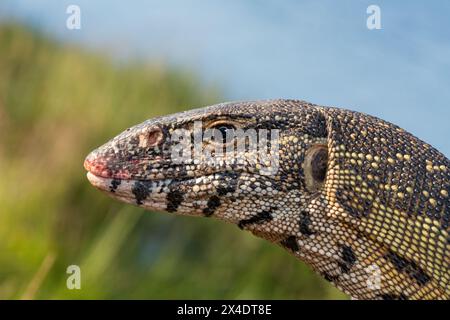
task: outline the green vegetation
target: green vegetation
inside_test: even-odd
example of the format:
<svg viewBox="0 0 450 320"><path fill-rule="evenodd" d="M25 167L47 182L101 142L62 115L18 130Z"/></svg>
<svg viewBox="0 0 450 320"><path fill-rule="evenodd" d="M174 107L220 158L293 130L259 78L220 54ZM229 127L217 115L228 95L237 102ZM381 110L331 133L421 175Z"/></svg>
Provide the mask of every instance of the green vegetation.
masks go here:
<svg viewBox="0 0 450 320"><path fill-rule="evenodd" d="M212 219L191 218L148 212L109 199L88 184L82 162L88 152L125 128L157 115L169 114L190 107L201 106L221 101L217 89L203 87L191 73L158 64L121 64L104 57L83 51L78 48L53 42L41 35L20 26L0 25L0 295L0 299L184 298L285 298L290 299L313 298L341 298L345 296L283 250L235 227ZM67 290L66 285L66 268L73 264L81 266L82 290Z"/></svg>

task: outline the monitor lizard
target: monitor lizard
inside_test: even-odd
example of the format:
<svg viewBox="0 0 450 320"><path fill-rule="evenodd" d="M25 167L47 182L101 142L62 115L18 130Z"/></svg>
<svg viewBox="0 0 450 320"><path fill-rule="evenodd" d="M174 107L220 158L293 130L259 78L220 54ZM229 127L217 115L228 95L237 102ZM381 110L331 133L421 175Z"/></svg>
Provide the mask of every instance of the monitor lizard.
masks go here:
<svg viewBox="0 0 450 320"><path fill-rule="evenodd" d="M449 277L450 165L448 159L433 147L397 126L372 116L334 107L325 107L298 100L266 100L268 101L229 102L148 120L125 131L89 154L85 161L88 178L94 186L116 199L147 209L195 216L214 217L236 225L241 229L282 246L344 292L356 299L446 299L450 298ZM254 149L252 134L243 137L244 143L237 147L238 132L251 133L263 143Z"/></svg>

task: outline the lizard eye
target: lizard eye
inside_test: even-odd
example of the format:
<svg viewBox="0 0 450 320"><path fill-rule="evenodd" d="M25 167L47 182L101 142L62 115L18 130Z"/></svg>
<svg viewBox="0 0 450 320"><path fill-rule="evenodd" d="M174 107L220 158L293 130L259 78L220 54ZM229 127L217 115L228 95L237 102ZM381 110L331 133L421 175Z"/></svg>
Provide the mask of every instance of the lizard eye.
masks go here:
<svg viewBox="0 0 450 320"><path fill-rule="evenodd" d="M320 188L323 184L326 178L327 169L328 161L328 153L327 146L323 145L314 145L307 151L305 159L304 168L306 184L307 189L312 192Z"/></svg>
<svg viewBox="0 0 450 320"><path fill-rule="evenodd" d="M236 129L234 125L226 123L221 123L212 126L211 129L218 130L221 132L222 136L222 142L224 143L226 142L227 134L233 133Z"/></svg>

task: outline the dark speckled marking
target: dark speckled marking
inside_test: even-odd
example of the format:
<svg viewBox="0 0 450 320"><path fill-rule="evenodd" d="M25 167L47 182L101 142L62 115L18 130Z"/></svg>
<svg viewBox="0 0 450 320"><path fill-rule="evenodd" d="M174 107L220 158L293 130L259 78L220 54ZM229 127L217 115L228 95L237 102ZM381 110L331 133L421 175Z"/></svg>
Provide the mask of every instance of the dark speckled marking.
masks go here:
<svg viewBox="0 0 450 320"><path fill-rule="evenodd" d="M325 116L321 113L318 113L314 114L314 119L309 123L313 124L305 130L305 132L315 137L321 137L325 138L328 136L327 125Z"/></svg>
<svg viewBox="0 0 450 320"><path fill-rule="evenodd" d="M203 209L203 214L204 212L205 216L211 216L220 205L221 204L220 199L220 198L216 196L211 196L213 197L210 197L207 203L207 207Z"/></svg>
<svg viewBox="0 0 450 320"><path fill-rule="evenodd" d="M221 183L217 188L217 193L219 196L223 196L229 193L233 193L236 191L237 185L239 178L240 175L237 173L222 173L221 176Z"/></svg>
<svg viewBox="0 0 450 320"><path fill-rule="evenodd" d="M134 194L136 201L136 202L138 205L142 205L143 201L147 198L150 193L150 189L148 185L144 182L138 181L136 181L132 189L132 193Z"/></svg>
<svg viewBox="0 0 450 320"><path fill-rule="evenodd" d="M280 242L282 246L295 252L299 251L299 247L295 236L290 236Z"/></svg>
<svg viewBox="0 0 450 320"><path fill-rule="evenodd" d="M183 193L182 193L179 191L175 190L168 193L166 198L167 202L167 206L166 210L169 212L175 212L178 208L181 203L182 203L183 199Z"/></svg>
<svg viewBox="0 0 450 320"><path fill-rule="evenodd" d="M339 203L349 214L358 219L362 218L367 216L372 206L372 202L367 199L362 199L354 192L350 186L343 186L341 190L337 190L336 194L336 198ZM352 202L356 201L358 205L362 206L362 210L358 210L353 207Z"/></svg>
<svg viewBox="0 0 450 320"><path fill-rule="evenodd" d="M224 186L220 186L217 188L217 192L219 196L221 196L225 195L230 192L231 192L231 193L235 191L235 188L231 186L229 187Z"/></svg>
<svg viewBox="0 0 450 320"><path fill-rule="evenodd" d="M310 229L311 221L309 213L305 211L302 211L300 214L299 225L299 230L303 235L308 236L309 236L315 233Z"/></svg>
<svg viewBox="0 0 450 320"><path fill-rule="evenodd" d="M114 179L111 181L110 190L113 194L117 189L120 184L121 184L121 180L117 179Z"/></svg>
<svg viewBox="0 0 450 320"><path fill-rule="evenodd" d="M400 272L406 273L410 277L414 279L418 284L422 286L429 282L431 278L414 262L401 257L397 254L391 251L386 254L385 258L393 264L396 269Z"/></svg>
<svg viewBox="0 0 450 320"><path fill-rule="evenodd" d="M403 294L398 294L400 295L387 293L385 294L380 295L380 298L383 300L408 300L408 298Z"/></svg>
<svg viewBox="0 0 450 320"><path fill-rule="evenodd" d="M324 278L326 280L330 282L334 282L338 280L339 276L337 274L336 276L326 272L323 272L322 275Z"/></svg>
<svg viewBox="0 0 450 320"><path fill-rule="evenodd" d="M338 264L340 268L343 273L348 273L357 260L355 255L351 247L344 244L341 248L342 261L339 261Z"/></svg>
<svg viewBox="0 0 450 320"><path fill-rule="evenodd" d="M255 215L247 219L240 220L237 226L241 229L250 224L260 224L265 222L270 221L273 219L271 211L264 210L260 212L259 212Z"/></svg>

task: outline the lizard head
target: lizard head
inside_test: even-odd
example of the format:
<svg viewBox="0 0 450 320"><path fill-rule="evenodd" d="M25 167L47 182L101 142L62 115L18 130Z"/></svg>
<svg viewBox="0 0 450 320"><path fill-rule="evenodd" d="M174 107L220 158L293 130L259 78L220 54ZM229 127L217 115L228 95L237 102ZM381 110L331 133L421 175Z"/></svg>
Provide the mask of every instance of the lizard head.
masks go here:
<svg viewBox="0 0 450 320"><path fill-rule="evenodd" d="M299 226L298 216L325 185L327 166L327 134L326 121L320 110L305 102L284 100L226 103L152 119L128 129L88 155L85 161L85 167L88 171L88 178L94 186L116 199L151 210L165 211L188 215L211 216L236 224L243 229L247 229L262 237L273 241L282 239L294 229L303 228L303 232L310 233L307 216Z"/></svg>
<svg viewBox="0 0 450 320"><path fill-rule="evenodd" d="M380 119L348 110L314 105L302 101L286 100L227 103L153 119L128 129L90 154L85 161L89 181L96 187L117 199L148 209L187 215L214 217L230 222L267 240L280 244L346 292L357 298L375 298L390 299L448 297L448 285L449 161L443 154L400 128ZM368 284L373 274L382 284L377 287Z"/></svg>

